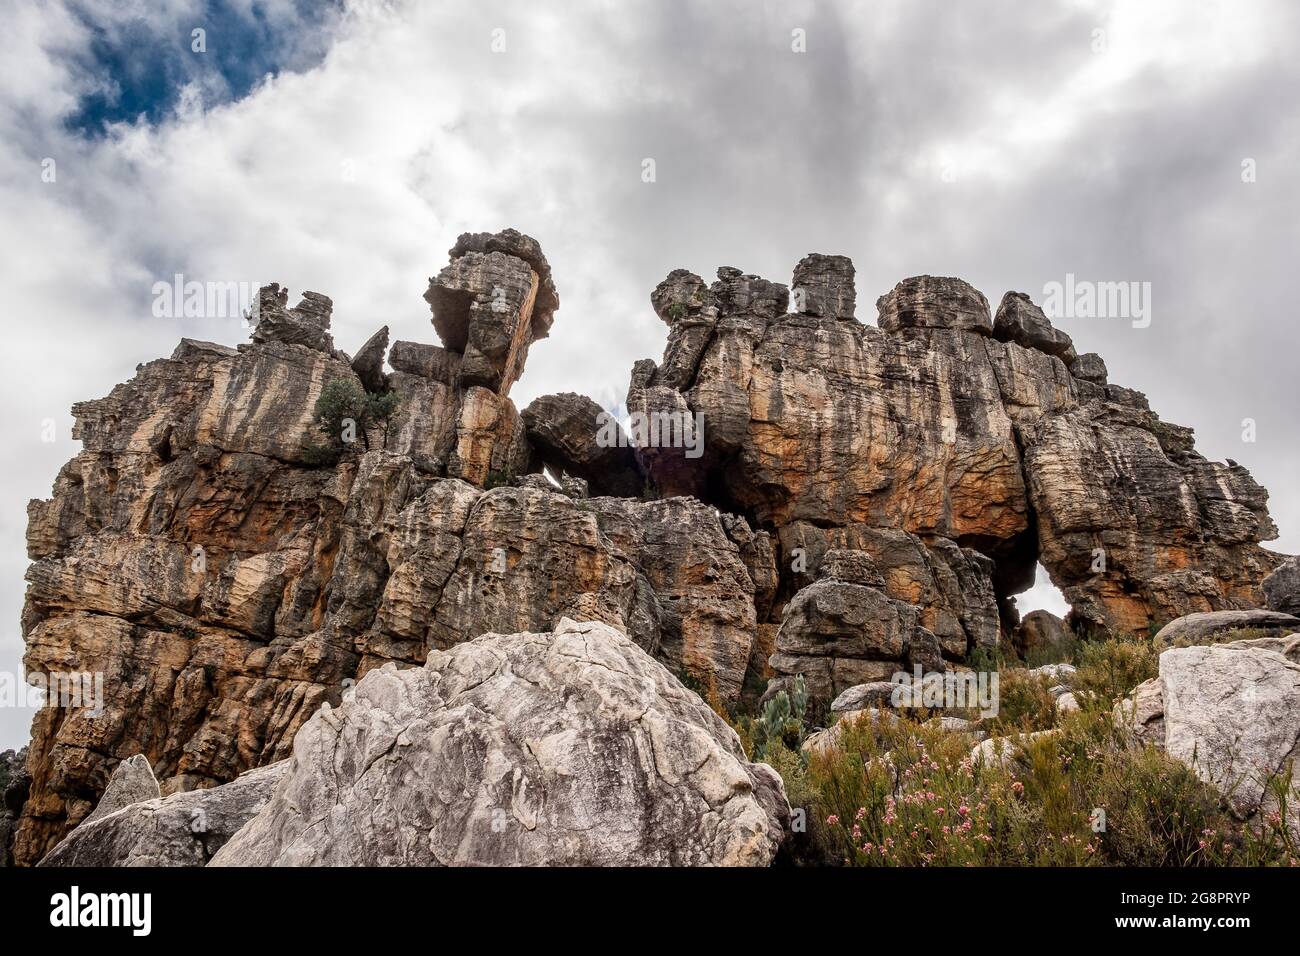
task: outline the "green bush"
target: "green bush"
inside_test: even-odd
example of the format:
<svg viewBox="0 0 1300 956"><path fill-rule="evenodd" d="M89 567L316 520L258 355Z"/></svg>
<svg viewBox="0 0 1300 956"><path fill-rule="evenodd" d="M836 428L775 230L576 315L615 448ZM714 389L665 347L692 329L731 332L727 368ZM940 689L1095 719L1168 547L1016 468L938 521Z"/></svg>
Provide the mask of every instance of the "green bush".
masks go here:
<svg viewBox="0 0 1300 956"><path fill-rule="evenodd" d="M937 723L850 721L833 750L803 754L776 743L768 749L768 759L785 780L792 806L807 809L808 832L791 834L783 857L794 864L899 865L1106 865L1151 866L1300 865L1300 854L1276 814L1251 830L1227 813L1221 797L1184 765L1150 746L1138 746L1098 708L1064 716L1056 733L1035 738L1002 760L972 761L973 735L943 730Z"/></svg>
<svg viewBox="0 0 1300 956"><path fill-rule="evenodd" d="M389 421L401 402L396 392L368 393L356 382L348 379L333 379L323 387L314 407L317 429L321 436L321 441L309 441L303 448L304 457L309 465L319 466L336 464L348 452L361 449L369 450L368 426L381 422L384 428L383 442L387 442Z"/></svg>
<svg viewBox="0 0 1300 956"><path fill-rule="evenodd" d="M1139 684L1158 675L1158 658L1150 643L1129 638L1111 638L1102 641L1084 642L1078 646L1076 658L1076 672L1071 680L1071 687L1081 706L1096 706L1109 710L1117 699L1126 696Z"/></svg>

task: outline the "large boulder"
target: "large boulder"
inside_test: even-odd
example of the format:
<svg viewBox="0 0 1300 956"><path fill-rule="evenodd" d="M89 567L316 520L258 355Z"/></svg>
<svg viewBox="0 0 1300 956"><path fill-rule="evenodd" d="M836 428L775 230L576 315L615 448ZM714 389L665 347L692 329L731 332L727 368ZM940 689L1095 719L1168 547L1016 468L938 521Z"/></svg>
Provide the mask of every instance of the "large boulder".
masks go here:
<svg viewBox="0 0 1300 956"><path fill-rule="evenodd" d="M0 751L0 868L13 865L12 851L17 822L28 797L32 779L26 768L27 747L16 752L12 750Z"/></svg>
<svg viewBox="0 0 1300 956"><path fill-rule="evenodd" d="M323 709L299 732L287 778L268 806L216 854L212 865L767 865L781 842L789 811L779 777L768 766L748 763L735 733L698 698L622 633L598 622L578 623L565 619L553 633L489 634L430 657L424 668L401 670L387 666L366 676L338 709Z"/></svg>
<svg viewBox="0 0 1300 956"><path fill-rule="evenodd" d="M40 862L41 867L201 867L267 803L289 766L284 761L248 772L223 786L180 793L130 804L104 816L84 822Z"/></svg>
<svg viewBox="0 0 1300 956"><path fill-rule="evenodd" d="M574 393L543 395L532 402L522 413L528 439L542 460L557 472L586 480L591 494L627 497L640 497L646 482L637 467L635 453L617 420L591 399Z"/></svg>
<svg viewBox="0 0 1300 956"><path fill-rule="evenodd" d="M877 302L879 328L886 331L896 331L907 328L922 328L960 330L991 334L994 327L987 299L983 294L961 279L923 275L903 280Z"/></svg>
<svg viewBox="0 0 1300 956"><path fill-rule="evenodd" d="M1267 606L1272 610L1300 617L1300 557L1291 557L1280 565L1262 581L1262 588Z"/></svg>

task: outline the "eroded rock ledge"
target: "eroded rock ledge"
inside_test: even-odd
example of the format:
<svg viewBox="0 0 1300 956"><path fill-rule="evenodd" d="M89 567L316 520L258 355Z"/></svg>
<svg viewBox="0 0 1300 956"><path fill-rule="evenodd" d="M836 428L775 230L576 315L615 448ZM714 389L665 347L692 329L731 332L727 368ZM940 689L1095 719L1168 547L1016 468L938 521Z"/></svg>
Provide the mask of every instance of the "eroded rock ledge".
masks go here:
<svg viewBox="0 0 1300 956"><path fill-rule="evenodd" d="M986 297L957 278L912 277L878 300L878 327L857 321L853 264L843 256L809 255L796 266L794 289L726 267L713 283L677 269L654 290L650 304L669 328L663 360L634 367L626 405L632 414L699 416L706 431L698 458L679 447L627 447L594 441L602 409L580 395L544 396L521 415L508 396L534 344L548 333L560 299L537 241L510 230L462 235L425 295L442 345L395 341L381 328L352 357L334 347L329 298L306 292L294 308L279 285L264 288L252 341L236 349L188 340L103 398L73 408L84 450L61 470L51 499L29 505L29 586L23 622L29 671L103 671L105 713L48 708L37 716L27 763L32 782L13 848L18 863L34 863L92 810L119 762L143 753L168 796L221 784L290 756L296 733L326 702L337 705L356 681L389 663L409 669L483 634L545 634L566 618L609 625L704 693L730 704L794 673L807 673L821 696L910 665L941 671L1007 639L1017 622L1013 595L1029 586L1040 559L1074 608L1073 623L1134 633L1190 612L1258 608L1261 581L1281 560L1258 545L1274 534L1263 491L1239 465L1210 463L1194 451L1190 430L1161 422L1138 392L1110 384L1100 356L1081 354L1025 295L1008 293L993 317ZM387 427L372 423L337 463L321 466L310 452L321 390L338 380L401 400ZM1271 580L1276 595L1294 591L1284 574Z"/></svg>

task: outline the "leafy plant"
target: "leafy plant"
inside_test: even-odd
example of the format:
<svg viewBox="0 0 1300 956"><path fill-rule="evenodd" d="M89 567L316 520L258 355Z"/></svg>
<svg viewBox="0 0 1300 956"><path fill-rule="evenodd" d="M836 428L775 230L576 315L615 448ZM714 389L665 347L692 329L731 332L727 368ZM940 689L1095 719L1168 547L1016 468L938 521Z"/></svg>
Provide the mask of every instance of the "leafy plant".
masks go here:
<svg viewBox="0 0 1300 956"><path fill-rule="evenodd" d="M366 392L357 382L347 379L333 379L323 387L314 407L317 429L323 439L319 441L309 441L304 447L304 456L310 465L329 465L337 463L349 451L359 448L369 449L368 429L372 424L383 423L383 444L387 443L389 424L401 401L396 392L374 393Z"/></svg>

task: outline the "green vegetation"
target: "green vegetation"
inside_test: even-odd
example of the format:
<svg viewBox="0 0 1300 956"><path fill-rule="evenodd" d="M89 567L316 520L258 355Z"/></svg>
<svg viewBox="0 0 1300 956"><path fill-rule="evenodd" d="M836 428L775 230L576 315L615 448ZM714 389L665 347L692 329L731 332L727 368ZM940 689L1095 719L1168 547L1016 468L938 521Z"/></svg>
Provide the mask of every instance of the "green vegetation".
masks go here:
<svg viewBox="0 0 1300 956"><path fill-rule="evenodd" d="M357 382L347 379L333 379L323 387L314 407L317 428L322 437L320 441L310 441L304 447L304 457L309 465L323 466L336 464L344 455L360 450L370 450L368 428L375 424L383 424L383 444L387 442L389 422L401 402L396 392L374 393L366 392Z"/></svg>
<svg viewBox="0 0 1300 956"><path fill-rule="evenodd" d="M1290 770L1269 783L1282 810L1247 826L1228 813L1223 797L1182 763L1149 744L1142 744L1112 719L1113 702L1156 674L1156 656L1148 639L1080 640L1073 650L1076 673L1067 680L1081 709L1061 715L1049 690L1057 682L1030 673L1022 665L1001 661L999 714L954 731L918 712L890 722L847 716L834 747L804 751L801 745L813 726L806 693L798 683L794 695L779 694L756 716L732 721L754 759L766 761L781 775L791 804L806 825L790 835L781 853L785 863L799 865L906 866L951 865L1080 865L1155 866L1300 865L1300 849L1284 827ZM995 737L1049 729L1051 733L1007 743L998 755L976 759L977 729Z"/></svg>

